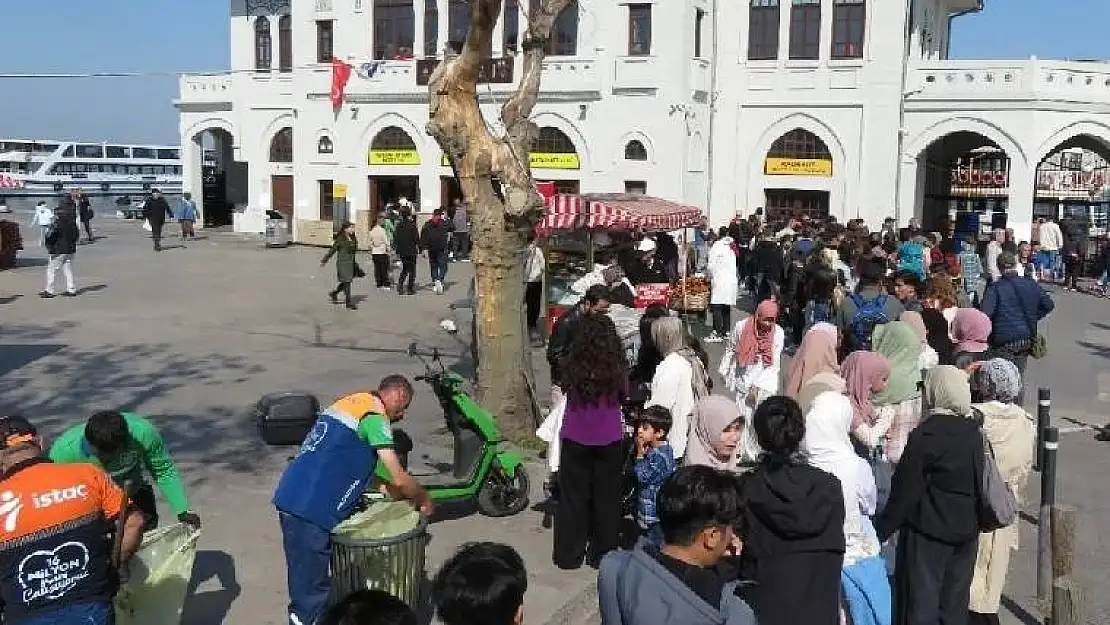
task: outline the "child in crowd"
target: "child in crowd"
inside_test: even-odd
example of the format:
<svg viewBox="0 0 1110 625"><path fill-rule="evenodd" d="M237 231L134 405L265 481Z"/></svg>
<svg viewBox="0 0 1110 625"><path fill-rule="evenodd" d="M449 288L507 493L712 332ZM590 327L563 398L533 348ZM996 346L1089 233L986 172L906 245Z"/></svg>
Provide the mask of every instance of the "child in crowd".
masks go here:
<svg viewBox="0 0 1110 625"><path fill-rule="evenodd" d="M672 415L668 409L661 406L651 406L644 409L634 421L636 432L636 460L634 470L639 485L638 500L637 521L645 537L655 545L662 545L662 532L658 525L657 508L657 496L665 480L675 471L676 463L672 448L666 440L672 425Z"/></svg>
<svg viewBox="0 0 1110 625"><path fill-rule="evenodd" d="M524 561L511 546L490 542L466 544L441 567L434 580L432 592L439 620L445 625L521 625L523 621L523 605L528 581Z"/></svg>
<svg viewBox="0 0 1110 625"><path fill-rule="evenodd" d="M744 518L739 488L734 473L694 464L680 468L665 482L658 496L657 511L664 540L660 547L642 542L634 549L609 552L601 561L598 578L598 592L602 623L612 625L755 625L756 619L751 609L738 594L736 576L730 567L717 566L727 554L738 555L740 546L734 526Z"/></svg>
<svg viewBox="0 0 1110 625"><path fill-rule="evenodd" d="M414 611L400 599L386 592L379 590L359 590L350 594L326 611L319 621L317 625L417 625L418 620Z"/></svg>

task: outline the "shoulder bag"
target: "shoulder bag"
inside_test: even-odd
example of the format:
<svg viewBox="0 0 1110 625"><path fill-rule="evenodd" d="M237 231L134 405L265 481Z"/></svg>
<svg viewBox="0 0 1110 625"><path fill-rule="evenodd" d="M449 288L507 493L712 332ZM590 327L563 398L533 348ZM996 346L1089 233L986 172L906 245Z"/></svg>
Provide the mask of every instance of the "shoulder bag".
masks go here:
<svg viewBox="0 0 1110 625"><path fill-rule="evenodd" d="M1016 497L999 470L992 446L984 433L982 433L984 443L983 468L979 492L977 498L977 513L980 532L987 533L1009 526L1016 521L1019 509Z"/></svg>

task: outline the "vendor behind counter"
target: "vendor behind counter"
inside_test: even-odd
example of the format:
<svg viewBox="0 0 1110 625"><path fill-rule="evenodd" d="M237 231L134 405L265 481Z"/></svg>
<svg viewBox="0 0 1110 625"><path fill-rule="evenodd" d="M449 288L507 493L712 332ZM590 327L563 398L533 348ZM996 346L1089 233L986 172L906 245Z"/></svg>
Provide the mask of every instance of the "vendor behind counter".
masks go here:
<svg viewBox="0 0 1110 625"><path fill-rule="evenodd" d="M626 254L618 259L628 279L633 285L663 283L671 282L665 269L666 259L662 258L654 240L650 238L643 238L631 254ZM677 262L677 246L674 250L675 254L675 262Z"/></svg>

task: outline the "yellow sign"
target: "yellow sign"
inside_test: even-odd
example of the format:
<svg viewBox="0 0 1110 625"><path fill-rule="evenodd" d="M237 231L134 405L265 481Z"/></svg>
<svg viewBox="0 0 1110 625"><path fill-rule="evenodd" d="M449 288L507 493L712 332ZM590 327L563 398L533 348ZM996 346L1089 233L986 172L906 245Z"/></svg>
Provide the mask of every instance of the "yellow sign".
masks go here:
<svg viewBox="0 0 1110 625"><path fill-rule="evenodd" d="M377 165L391 166L398 165L420 165L420 160L418 150L370 150L368 162L370 166Z"/></svg>
<svg viewBox="0 0 1110 625"><path fill-rule="evenodd" d="M337 183L333 183L333 199L344 199L347 197L348 185L344 184Z"/></svg>
<svg viewBox="0 0 1110 625"><path fill-rule="evenodd" d="M534 169L557 169L576 170L580 168L580 160L576 153L533 153L530 153L530 167ZM444 153L441 158L441 166L450 168L451 164L449 157Z"/></svg>
<svg viewBox="0 0 1110 625"><path fill-rule="evenodd" d="M530 167L534 169L557 169L576 170L580 168L580 161L577 153L536 153L534 152L530 154Z"/></svg>
<svg viewBox="0 0 1110 625"><path fill-rule="evenodd" d="M831 177L833 173L833 164L831 160L819 159L801 159L767 158L765 162L765 175L785 175Z"/></svg>

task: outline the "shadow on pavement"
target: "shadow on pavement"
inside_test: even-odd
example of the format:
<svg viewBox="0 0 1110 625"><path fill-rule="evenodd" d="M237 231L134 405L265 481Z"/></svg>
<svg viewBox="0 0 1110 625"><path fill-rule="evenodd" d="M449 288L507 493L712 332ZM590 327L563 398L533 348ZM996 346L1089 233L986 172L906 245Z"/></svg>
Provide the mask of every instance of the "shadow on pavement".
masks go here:
<svg viewBox="0 0 1110 625"><path fill-rule="evenodd" d="M239 596L242 590L237 580L235 562L231 555L221 551L202 550L197 553L181 619L181 625L211 625L223 622L232 604ZM221 589L199 591L198 587L209 580L217 581Z"/></svg>
<svg viewBox="0 0 1110 625"><path fill-rule="evenodd" d="M0 367L0 377L17 370L40 359L51 355L67 347L63 344L0 344Z"/></svg>
<svg viewBox="0 0 1110 625"><path fill-rule="evenodd" d="M1004 595L1001 598L1001 607L1008 611L1024 625L1041 625L1041 620L1029 612L1008 596Z"/></svg>

